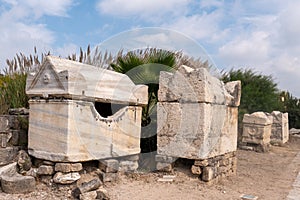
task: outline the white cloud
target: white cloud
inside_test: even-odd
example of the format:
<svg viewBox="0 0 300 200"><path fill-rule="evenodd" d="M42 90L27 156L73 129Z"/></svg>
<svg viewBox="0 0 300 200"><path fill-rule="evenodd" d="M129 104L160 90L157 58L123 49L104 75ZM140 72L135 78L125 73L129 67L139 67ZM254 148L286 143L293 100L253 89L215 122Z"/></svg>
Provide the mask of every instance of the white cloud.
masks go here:
<svg viewBox="0 0 300 200"><path fill-rule="evenodd" d="M174 20L174 22L170 24L165 24L161 26L163 26L171 28L177 30L179 30L184 33L193 38L198 39L203 39L205 38L210 40L214 38L217 38L217 34L224 31L220 31L218 26L220 18L223 15L219 12L217 11L207 14L209 13L204 13L201 15L197 14L189 16L185 16L179 17L180 18Z"/></svg>
<svg viewBox="0 0 300 200"><path fill-rule="evenodd" d="M3 3L1 7L2 11L0 15L0 45L2 49L0 56L0 69L4 67L6 59L12 59L16 53L23 52L21 53L28 54L32 53L35 45L38 49L49 50L51 46L55 40L55 33L49 30L45 24L38 23L37 20L41 17L46 15L59 16L67 16L67 11L70 7L72 2L71 0L62 1L58 0L45 1L31 0L14 0L12 1L6 0L1 2Z"/></svg>
<svg viewBox="0 0 300 200"><path fill-rule="evenodd" d="M232 65L245 66L255 66L263 64L267 61L269 57L268 57L270 46L268 38L268 33L264 32L253 32L250 36L246 35L237 37L219 48L219 55L224 63Z"/></svg>
<svg viewBox="0 0 300 200"><path fill-rule="evenodd" d="M177 16L181 15L186 14L188 4L192 0L167 0L169 1L155 0L148 1L142 0L125 0L127 1L119 0L100 0L97 4L97 9L101 14L105 14L115 16L121 17L136 16L144 20L153 22L157 21L163 21L167 18L160 18L163 16L167 16L168 18L172 18L172 16Z"/></svg>

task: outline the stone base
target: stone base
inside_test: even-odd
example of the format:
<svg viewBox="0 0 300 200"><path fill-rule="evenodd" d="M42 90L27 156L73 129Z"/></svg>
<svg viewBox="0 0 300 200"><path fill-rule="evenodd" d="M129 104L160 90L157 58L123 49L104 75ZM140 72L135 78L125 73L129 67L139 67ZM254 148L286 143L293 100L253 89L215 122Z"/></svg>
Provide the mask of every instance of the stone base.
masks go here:
<svg viewBox="0 0 300 200"><path fill-rule="evenodd" d="M202 160L195 160L193 165L191 169L192 173L198 176L203 181L207 182L220 179L221 178L231 175L235 175L236 174L237 164L236 152L231 152L225 154L210 158Z"/></svg>

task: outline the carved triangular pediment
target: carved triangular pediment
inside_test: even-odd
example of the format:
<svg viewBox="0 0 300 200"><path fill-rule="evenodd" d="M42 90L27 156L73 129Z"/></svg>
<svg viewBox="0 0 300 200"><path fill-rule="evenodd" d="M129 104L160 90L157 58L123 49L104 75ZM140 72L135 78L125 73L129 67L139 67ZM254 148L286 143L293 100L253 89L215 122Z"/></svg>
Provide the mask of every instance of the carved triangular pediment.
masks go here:
<svg viewBox="0 0 300 200"><path fill-rule="evenodd" d="M43 65L43 67L42 68L34 78L31 84L28 89L29 92L33 90L36 91L36 90L53 91L58 91L65 90L65 89L59 78L58 74L56 72L53 68L51 63L47 62Z"/></svg>

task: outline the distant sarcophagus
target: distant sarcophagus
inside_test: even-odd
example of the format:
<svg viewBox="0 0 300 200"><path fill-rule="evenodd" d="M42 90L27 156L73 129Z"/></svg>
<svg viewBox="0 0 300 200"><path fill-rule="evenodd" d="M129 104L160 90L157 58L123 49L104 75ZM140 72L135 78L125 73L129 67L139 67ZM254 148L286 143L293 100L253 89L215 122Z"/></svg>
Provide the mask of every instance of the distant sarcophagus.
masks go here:
<svg viewBox="0 0 300 200"><path fill-rule="evenodd" d="M38 72L34 74L29 74L27 79L26 92L30 99L29 133L28 144L29 152L32 156L43 159L59 162L75 162L104 159L114 157L131 155L140 153L140 139L142 106L147 104L148 94L146 85L135 85L126 75L84 64L64 59L48 56Z"/></svg>

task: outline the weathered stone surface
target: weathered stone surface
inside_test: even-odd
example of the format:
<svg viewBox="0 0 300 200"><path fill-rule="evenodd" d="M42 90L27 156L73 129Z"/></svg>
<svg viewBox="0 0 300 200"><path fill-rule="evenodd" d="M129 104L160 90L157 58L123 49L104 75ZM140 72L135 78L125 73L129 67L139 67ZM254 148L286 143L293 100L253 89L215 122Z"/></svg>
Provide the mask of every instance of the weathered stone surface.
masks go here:
<svg viewBox="0 0 300 200"><path fill-rule="evenodd" d="M119 166L119 171L124 172L132 172L137 170L139 166L137 161L120 161Z"/></svg>
<svg viewBox="0 0 300 200"><path fill-rule="evenodd" d="M134 104L139 104L146 105L148 101L148 88L144 85L135 85L127 75L85 64L52 56L47 56L38 73L29 73L26 84L26 93L31 97L39 96L40 97L47 98L50 96L55 96L57 97L62 96L66 98L94 100L105 102L110 101Z"/></svg>
<svg viewBox="0 0 300 200"><path fill-rule="evenodd" d="M232 82L227 82L225 85L226 91L230 94L229 99L227 95L227 105L230 106L236 107L240 105L241 91L241 81L230 81Z"/></svg>
<svg viewBox="0 0 300 200"><path fill-rule="evenodd" d="M191 170L192 173L196 175L200 175L202 172L201 167L199 166L192 165Z"/></svg>
<svg viewBox="0 0 300 200"><path fill-rule="evenodd" d="M119 161L114 159L108 159L106 160L100 160L99 163L99 169L100 169L106 173L114 173L118 171L119 169Z"/></svg>
<svg viewBox="0 0 300 200"><path fill-rule="evenodd" d="M265 113L261 112L256 112L251 114L245 114L243 120L243 127L242 142L245 143L260 144L258 145L270 144L271 129L272 131L271 126L273 121L273 117L268 117Z"/></svg>
<svg viewBox="0 0 300 200"><path fill-rule="evenodd" d="M34 191L36 186L36 182L34 177L30 176L23 176L16 173L14 175L8 176L5 175L1 177L1 182L2 190L6 193L14 194L17 193L26 193Z"/></svg>
<svg viewBox="0 0 300 200"><path fill-rule="evenodd" d="M267 113L261 112L255 112L251 114L245 114L243 118L243 123L253 124L262 125L269 125L273 123L273 118L271 117L269 117L265 114Z"/></svg>
<svg viewBox="0 0 300 200"><path fill-rule="evenodd" d="M80 179L80 174L77 172L67 173L65 174L61 172L58 172L54 175L53 180L54 182L60 184L70 184L75 182L76 181Z"/></svg>
<svg viewBox="0 0 300 200"><path fill-rule="evenodd" d="M224 105L219 105L203 103L175 103L159 102L157 105L157 113L158 117L157 128L158 129L157 138L158 154L163 155L192 159L204 159L229 152L236 151L237 145L237 116L238 110L234 107L228 107Z"/></svg>
<svg viewBox="0 0 300 200"><path fill-rule="evenodd" d="M289 130L288 117L288 113L282 113L278 111L274 111L268 116L271 116L273 120L272 126L271 137L271 142L274 143L278 143L283 144L287 142L289 138Z"/></svg>
<svg viewBox="0 0 300 200"><path fill-rule="evenodd" d="M101 172L100 171L99 176L101 180L101 181L105 183L106 182L115 182L118 178L118 173L107 173Z"/></svg>
<svg viewBox="0 0 300 200"><path fill-rule="evenodd" d="M140 157L140 155L138 154L135 155L132 155L121 157L120 160L137 161L138 161Z"/></svg>
<svg viewBox="0 0 300 200"><path fill-rule="evenodd" d="M19 148L17 147L7 147L5 148L0 148L0 166L3 165L5 165L9 163L13 162L16 157L18 153Z"/></svg>
<svg viewBox="0 0 300 200"><path fill-rule="evenodd" d="M5 132L9 130L9 122L7 118L8 117L0 116L0 133Z"/></svg>
<svg viewBox="0 0 300 200"><path fill-rule="evenodd" d="M91 180L87 182L83 182L78 188L81 194L94 190L98 189L102 184L102 183L99 178L95 178L97 177L94 178Z"/></svg>
<svg viewBox="0 0 300 200"><path fill-rule="evenodd" d="M155 161L158 162L171 163L175 162L177 158L164 155L156 155L155 157Z"/></svg>
<svg viewBox="0 0 300 200"><path fill-rule="evenodd" d="M234 96L228 93L225 86L223 82L216 78L210 75L206 68L193 69L187 66L182 65L177 71L173 73L161 71L160 75L158 96L159 102L172 102L176 101L183 102L194 102L209 103L225 105L232 105L236 106L239 104L240 92L241 91L239 81L228 85L227 87Z"/></svg>
<svg viewBox="0 0 300 200"><path fill-rule="evenodd" d="M47 101L43 100L31 100L30 105L29 142L28 140L29 154L35 157L56 162L80 162L92 160L97 160L110 157L114 157L125 156L140 153L140 144L141 118L142 108L134 106L126 106L113 115L106 118L100 116L95 108L93 103L89 102L70 100L51 100ZM47 141L47 143L40 142Z"/></svg>
<svg viewBox="0 0 300 200"><path fill-rule="evenodd" d="M8 175L12 175L17 173L17 164L18 163L15 162L11 163L7 165L0 167L0 180L2 176L10 174Z"/></svg>
<svg viewBox="0 0 300 200"><path fill-rule="evenodd" d="M56 163L55 166L55 171L58 171L66 173L71 172L77 172L82 170L82 164L80 163Z"/></svg>
<svg viewBox="0 0 300 200"><path fill-rule="evenodd" d="M80 194L80 200L92 200L97 198L97 191L91 191L89 192Z"/></svg>
<svg viewBox="0 0 300 200"><path fill-rule="evenodd" d="M207 182L213 179L214 177L214 168L212 167L204 167L203 169L202 176L202 180Z"/></svg>
<svg viewBox="0 0 300 200"><path fill-rule="evenodd" d="M157 162L156 167L156 168L158 171L167 172L171 172L173 168L173 165L170 163Z"/></svg>
<svg viewBox="0 0 300 200"><path fill-rule="evenodd" d="M54 172L54 167L49 165L42 165L38 168L37 173L39 175L50 175L54 174L55 170Z"/></svg>

